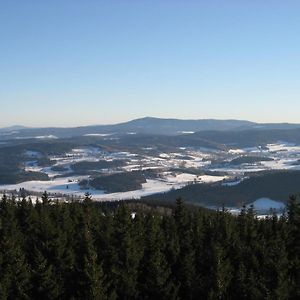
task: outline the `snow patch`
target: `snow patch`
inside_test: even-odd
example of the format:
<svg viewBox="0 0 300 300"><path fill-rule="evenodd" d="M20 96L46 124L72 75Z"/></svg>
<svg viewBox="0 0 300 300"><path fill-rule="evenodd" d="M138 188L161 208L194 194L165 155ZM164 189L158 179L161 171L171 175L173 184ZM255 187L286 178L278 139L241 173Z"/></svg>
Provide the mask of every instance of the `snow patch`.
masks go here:
<svg viewBox="0 0 300 300"><path fill-rule="evenodd" d="M88 134L84 134L83 136L90 137L88 136L94 137L92 136L97 137L104 137L113 135L113 133L104 133L106 134L102 133L92 133Z"/></svg>
<svg viewBox="0 0 300 300"><path fill-rule="evenodd" d="M285 208L285 204L283 202L270 199L271 198L259 198L248 206L253 205L254 209L258 211L267 211L271 209L281 210Z"/></svg>
<svg viewBox="0 0 300 300"><path fill-rule="evenodd" d="M241 154L245 153L245 150L241 149L229 149L228 153L229 152L231 154Z"/></svg>
<svg viewBox="0 0 300 300"><path fill-rule="evenodd" d="M54 135L45 135L43 136L37 136L34 138L39 139L58 139L58 137Z"/></svg>
<svg viewBox="0 0 300 300"><path fill-rule="evenodd" d="M196 132L192 131L179 131L176 133L183 134L193 134Z"/></svg>

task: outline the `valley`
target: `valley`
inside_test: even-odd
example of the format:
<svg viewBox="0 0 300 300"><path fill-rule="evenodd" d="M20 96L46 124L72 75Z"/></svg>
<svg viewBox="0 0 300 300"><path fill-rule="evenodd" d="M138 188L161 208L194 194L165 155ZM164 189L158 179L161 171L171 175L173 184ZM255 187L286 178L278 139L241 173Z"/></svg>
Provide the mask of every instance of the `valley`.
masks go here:
<svg viewBox="0 0 300 300"><path fill-rule="evenodd" d="M300 186L300 143L296 143L300 130L294 128L263 131L259 129L235 130L230 129L226 131L204 131L175 133L171 135L159 135L155 133L125 132L93 132L66 138L57 138L40 129L37 137L21 138L21 135L3 140L0 146L0 191L18 196L23 195L40 196L45 190L54 198L82 199L86 193L90 193L94 201L104 201L138 199L168 201L182 196L186 201L200 205L217 208L224 206L234 210L250 204L261 198L284 202L292 192L298 193L297 186ZM281 183L288 179L290 184L285 185L285 190L281 189ZM272 181L270 185L259 183L268 180Z"/></svg>

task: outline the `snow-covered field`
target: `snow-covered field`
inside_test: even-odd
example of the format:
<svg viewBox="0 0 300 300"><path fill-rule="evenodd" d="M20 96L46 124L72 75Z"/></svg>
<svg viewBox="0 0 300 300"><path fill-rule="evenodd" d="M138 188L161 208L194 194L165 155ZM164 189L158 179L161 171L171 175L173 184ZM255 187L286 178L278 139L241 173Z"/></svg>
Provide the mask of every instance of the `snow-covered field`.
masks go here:
<svg viewBox="0 0 300 300"><path fill-rule="evenodd" d="M78 181L86 178L89 176L73 176L75 177L61 178L57 178L52 180L46 181L29 181L17 184L1 185L0 187L2 191L11 191L18 190L23 188L28 191L38 192L42 192L46 191L53 194L58 193L58 194L75 195L84 195L84 191L80 190L78 183Z"/></svg>
<svg viewBox="0 0 300 300"><path fill-rule="evenodd" d="M249 209L252 205L254 210L258 217L259 218L263 218L267 216L272 212L276 212L277 216L280 216L284 211L286 207L286 205L281 201L274 200L269 198L259 198L247 206ZM241 211L242 210L234 207L227 207L228 210L231 214L238 215Z"/></svg>
<svg viewBox="0 0 300 300"><path fill-rule="evenodd" d="M257 211L268 211L271 209L275 209L279 211L285 208L285 204L283 202L270 199L271 198L262 198L258 199L249 205L253 205L253 208Z"/></svg>
<svg viewBox="0 0 300 300"><path fill-rule="evenodd" d="M137 153L127 151L110 151L104 150L100 147L88 146L75 148L63 155L48 157L55 162L55 167L64 167L65 171L53 171L51 166L42 167L38 165L38 159L41 158L41 153L28 149L24 154L29 158L24 165L26 171L42 172L48 174L50 181L30 181L12 185L0 185L0 191L17 190L24 188L29 191L42 193L46 190L50 193L82 197L87 192L91 193L94 200L110 200L139 198L143 196L158 193L166 192L172 189L177 189L189 184L221 182L223 185L232 186L240 184L251 172L286 169L291 170L300 170L300 146L282 142L274 144L270 144L263 148L259 147L243 148L232 148L227 151L204 148L178 147L178 151L157 153L153 147L144 147ZM95 162L101 160L110 161L117 160L124 160L125 165L114 169L102 169L97 171L109 174L113 172L123 172L151 170L158 173L157 178L147 178L147 181L140 190L107 194L103 191L95 190L82 190L77 182L90 176L81 176L65 175L72 173L71 164L84 161ZM246 155L271 158L274 160L237 165L230 164L231 160ZM281 208L282 203L274 202L270 199L259 199L253 203L256 210L266 210L273 205L277 208ZM48 136L43 138L56 138ZM219 172L215 175L212 171ZM62 178L57 176L67 176Z"/></svg>
<svg viewBox="0 0 300 300"><path fill-rule="evenodd" d="M180 174L176 176L167 176L162 179L147 179L147 182L143 184L141 189L133 191L106 194L105 191L90 189L81 189L78 183L80 180L89 178L86 176L76 176L64 178L58 178L47 181L30 181L12 185L4 185L0 186L1 191L18 191L23 188L28 191L37 192L42 193L46 191L53 195L60 194L72 196L83 197L86 192L88 192L92 195L94 200L115 200L134 199L138 199L144 196L159 193L166 192L172 189L178 189L188 184L194 183L195 175L187 174ZM224 179L224 177L218 176L201 176L196 180L207 183L219 181Z"/></svg>
<svg viewBox="0 0 300 300"><path fill-rule="evenodd" d="M217 164L210 166L210 170L215 171L224 171L231 175L241 175L245 173L264 171L271 170L300 170L300 150L300 146L288 143L281 142L276 144L269 144L264 148L258 147L254 147L239 149L230 149L228 152L229 156L226 158L229 159L236 158L242 156L251 156L272 158L272 161L264 161L246 164L238 165L230 165L232 164L218 166ZM223 159L227 156L223 155Z"/></svg>

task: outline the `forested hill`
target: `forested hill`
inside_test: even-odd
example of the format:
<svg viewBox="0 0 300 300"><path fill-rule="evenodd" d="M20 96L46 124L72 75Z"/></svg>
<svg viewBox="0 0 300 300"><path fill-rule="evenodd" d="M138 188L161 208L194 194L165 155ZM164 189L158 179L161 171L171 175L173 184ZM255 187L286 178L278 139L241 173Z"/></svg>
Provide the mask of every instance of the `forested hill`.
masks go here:
<svg viewBox="0 0 300 300"><path fill-rule="evenodd" d="M289 202L287 215L280 218L275 216L262 220L257 219L252 209L243 210L239 216L233 216L226 212L211 212L201 209L187 209L179 198L174 209L151 208L144 205L123 204L113 208L92 203L88 195L82 203L77 202L65 203L51 202L45 193L42 200L34 205L27 199L17 202L4 196L0 204L0 299L239 299L300 299L300 205L294 197Z"/></svg>
<svg viewBox="0 0 300 300"><path fill-rule="evenodd" d="M146 117L142 118L136 119L127 122L107 125L100 125L84 126L68 128L57 127L35 128L28 128L20 126L14 126L6 128L0 128L0 139L15 138L44 137L49 136L61 138L65 138L93 134L123 134L132 133L158 135L177 135L182 133L208 131L218 131L222 132L231 131L254 130L269 130L298 129L300 128L300 124L278 123L263 124L242 120L233 120L203 119L190 120L163 118Z"/></svg>
<svg viewBox="0 0 300 300"><path fill-rule="evenodd" d="M235 185L230 186L222 183L208 184L190 184L180 189L173 189L168 192L143 197L144 200L158 202L174 202L174 199L181 197L190 203L192 203L204 206L212 206L221 207L224 205L228 207L242 207L242 205L248 205L258 199L265 197L279 201L286 201L290 193L299 194L300 190L300 171L286 171L257 172L250 177Z"/></svg>

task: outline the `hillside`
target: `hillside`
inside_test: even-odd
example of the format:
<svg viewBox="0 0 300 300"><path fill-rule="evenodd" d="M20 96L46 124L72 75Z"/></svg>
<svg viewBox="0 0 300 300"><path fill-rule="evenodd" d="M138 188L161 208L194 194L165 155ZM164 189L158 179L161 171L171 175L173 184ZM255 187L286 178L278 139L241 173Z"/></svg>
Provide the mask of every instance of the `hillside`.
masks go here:
<svg viewBox="0 0 300 300"><path fill-rule="evenodd" d="M251 203L256 200L263 197L285 202L291 193L300 194L300 171L275 171L273 172L263 172L249 178L236 185L225 185L221 183L209 184L191 184L177 190L173 190L169 192L145 197L142 199L149 200L153 200L161 202L165 201L169 202L181 196L185 201L205 206L215 206L220 207L224 205L231 207L241 207L242 205Z"/></svg>

